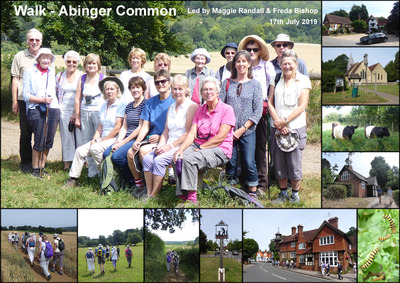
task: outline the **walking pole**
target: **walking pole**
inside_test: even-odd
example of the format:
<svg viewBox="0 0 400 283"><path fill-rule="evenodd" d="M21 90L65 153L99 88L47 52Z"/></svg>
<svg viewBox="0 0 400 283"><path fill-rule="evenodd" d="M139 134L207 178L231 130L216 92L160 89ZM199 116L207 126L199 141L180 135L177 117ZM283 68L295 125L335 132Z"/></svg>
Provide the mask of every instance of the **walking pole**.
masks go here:
<svg viewBox="0 0 400 283"><path fill-rule="evenodd" d="M46 104L46 117L45 121L44 138L43 151L41 153L41 159L40 164L41 164L40 168L40 172L39 177L42 178L42 167L44 171L44 166L43 161L45 148L47 137L47 128L48 120L49 106L50 105Z"/></svg>
<svg viewBox="0 0 400 283"><path fill-rule="evenodd" d="M270 195L270 142L269 140L270 128L268 124L269 118L269 113L267 113L267 177L268 185L267 183L268 189L268 200L271 200Z"/></svg>

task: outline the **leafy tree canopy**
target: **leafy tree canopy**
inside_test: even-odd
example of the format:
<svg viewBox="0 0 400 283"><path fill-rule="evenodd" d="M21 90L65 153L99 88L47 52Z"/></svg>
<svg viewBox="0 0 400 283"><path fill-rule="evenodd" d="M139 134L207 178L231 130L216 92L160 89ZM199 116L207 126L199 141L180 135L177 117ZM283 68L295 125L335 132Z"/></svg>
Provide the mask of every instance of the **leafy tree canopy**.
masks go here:
<svg viewBox="0 0 400 283"><path fill-rule="evenodd" d="M388 175L389 171L391 168L390 167L382 156L376 156L371 162L371 168L369 173L371 177L376 176L378 183L383 189L384 186L385 188L388 181Z"/></svg>
<svg viewBox="0 0 400 283"><path fill-rule="evenodd" d="M199 222L199 209L147 209L145 212L145 224L146 228L151 227L152 230L156 230L160 229L163 230L167 230L171 233L174 233L176 227L181 229L183 223L187 218L187 214L191 214L192 218L192 222Z"/></svg>
<svg viewBox="0 0 400 283"><path fill-rule="evenodd" d="M395 2L388 18L387 28L389 33L398 33L399 31L399 11L400 13L399 5L399 1L398 1L396 2ZM398 67L398 62L397 65Z"/></svg>
<svg viewBox="0 0 400 283"><path fill-rule="evenodd" d="M349 19L352 21L360 20L367 21L369 18L368 10L364 4L360 5L362 6L354 5L353 5L349 13Z"/></svg>
<svg viewBox="0 0 400 283"><path fill-rule="evenodd" d="M252 258L257 252L259 250L259 246L257 242L253 239L244 239L243 242L243 250L242 259L247 262L248 258Z"/></svg>
<svg viewBox="0 0 400 283"><path fill-rule="evenodd" d="M341 9L339 11L335 11L331 13L330 14L342 17L346 17L347 19L348 15L348 14L345 10Z"/></svg>

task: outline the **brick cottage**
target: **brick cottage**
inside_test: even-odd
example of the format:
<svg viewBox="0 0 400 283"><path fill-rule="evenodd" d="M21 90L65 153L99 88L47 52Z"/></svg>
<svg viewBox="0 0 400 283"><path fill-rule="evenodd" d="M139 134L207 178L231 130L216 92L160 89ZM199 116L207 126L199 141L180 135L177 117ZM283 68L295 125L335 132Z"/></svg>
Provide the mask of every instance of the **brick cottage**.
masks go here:
<svg viewBox="0 0 400 283"><path fill-rule="evenodd" d="M302 225L297 225L297 232L295 227L291 227L291 235L282 237L280 233L275 234L275 249L278 253L280 257L280 261L287 260L296 262L298 268L313 271L320 271L321 262L329 263L332 271L337 271L337 261L340 261L345 271L349 266L349 262L352 262L351 255L356 259L356 236L348 236L338 228L338 217L333 217L328 220L323 222L319 228L312 230L304 231Z"/></svg>

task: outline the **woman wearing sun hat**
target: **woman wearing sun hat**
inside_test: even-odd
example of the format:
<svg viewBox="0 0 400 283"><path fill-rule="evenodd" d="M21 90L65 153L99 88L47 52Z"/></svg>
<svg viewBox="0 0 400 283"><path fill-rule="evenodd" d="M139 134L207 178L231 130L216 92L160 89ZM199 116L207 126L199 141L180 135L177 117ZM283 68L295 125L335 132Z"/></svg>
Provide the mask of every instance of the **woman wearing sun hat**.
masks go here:
<svg viewBox="0 0 400 283"><path fill-rule="evenodd" d="M267 152L268 130L267 103L269 86L274 78L275 76L275 70L269 59L269 54L267 45L263 39L256 35L250 35L243 38L239 43L238 50L245 50L249 52L251 56L253 78L261 83L263 102L263 114L257 125L256 132L256 146L255 157L257 169L258 181L258 192L262 193L266 191L268 187L267 168Z"/></svg>
<svg viewBox="0 0 400 283"><path fill-rule="evenodd" d="M221 84L225 79L230 78L231 75L232 65L231 63L236 53L238 48L237 44L233 42L228 42L221 51L220 54L227 60L227 64L220 67L216 73L215 72L215 77L219 80Z"/></svg>
<svg viewBox="0 0 400 283"><path fill-rule="evenodd" d="M91 141L79 147L76 151L69 173L70 178L66 181L66 186L71 187L77 186L77 180L80 176L85 160L88 156L92 156L98 168L99 167L103 158L102 156L104 151L115 142L118 133L122 125L125 111L125 104L120 99L124 89L123 83L117 77L108 77L99 82L99 88L103 94L103 97L106 102L100 107L100 121Z"/></svg>
<svg viewBox="0 0 400 283"><path fill-rule="evenodd" d="M289 35L283 34L278 34L277 38L273 41L271 42L271 46L275 49L277 56L276 58L271 61L274 67L277 74L282 72L282 70L279 64L279 60L281 59L283 51L286 50L292 50L294 46L295 45L293 41L291 41ZM308 73L306 65L304 61L300 59L298 59L298 66L297 70L301 73L306 76L308 76Z"/></svg>
<svg viewBox="0 0 400 283"><path fill-rule="evenodd" d="M190 98L199 105L201 104L200 86L203 79L209 76L214 76L214 71L210 69L205 66L206 64L210 63L211 59L209 54L206 49L202 48L198 48L193 51L190 57L191 61L195 63L195 67L186 71L185 74L189 81L189 86L191 90Z"/></svg>
<svg viewBox="0 0 400 283"><path fill-rule="evenodd" d="M49 48L41 48L38 53L35 59L37 61L32 68L24 72L23 79L24 86L23 89L23 98L27 105L26 112L28 121L34 135L34 143L32 153L32 175L36 177L40 177L40 168L44 168L50 148L52 148L55 135L60 116L60 108L55 90L55 70L49 66L55 61L55 57ZM46 139L45 134L46 119L47 120Z"/></svg>

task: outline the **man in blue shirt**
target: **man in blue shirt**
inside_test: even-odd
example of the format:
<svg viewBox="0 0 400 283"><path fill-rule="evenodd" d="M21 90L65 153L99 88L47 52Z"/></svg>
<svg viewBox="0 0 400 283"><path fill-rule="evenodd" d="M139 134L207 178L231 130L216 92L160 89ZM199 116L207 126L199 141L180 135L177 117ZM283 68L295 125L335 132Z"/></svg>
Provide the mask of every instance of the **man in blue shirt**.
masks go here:
<svg viewBox="0 0 400 283"><path fill-rule="evenodd" d="M105 250L104 250L102 245L100 243L97 249L96 247L95 254L98 259L98 262L101 273L102 274L106 273L105 272L104 270L105 258Z"/></svg>

